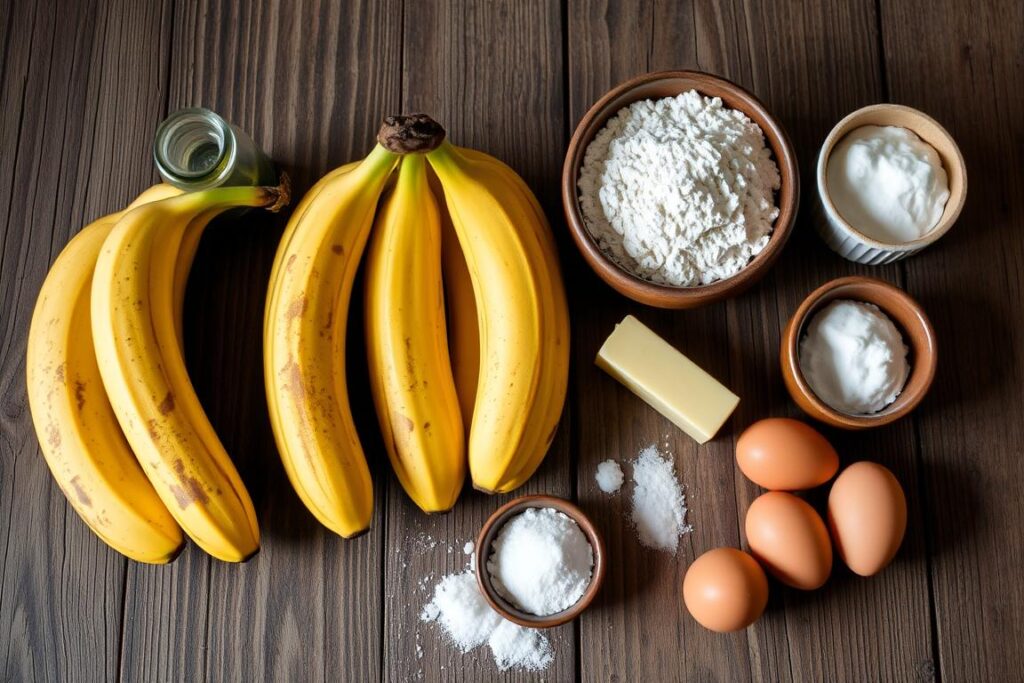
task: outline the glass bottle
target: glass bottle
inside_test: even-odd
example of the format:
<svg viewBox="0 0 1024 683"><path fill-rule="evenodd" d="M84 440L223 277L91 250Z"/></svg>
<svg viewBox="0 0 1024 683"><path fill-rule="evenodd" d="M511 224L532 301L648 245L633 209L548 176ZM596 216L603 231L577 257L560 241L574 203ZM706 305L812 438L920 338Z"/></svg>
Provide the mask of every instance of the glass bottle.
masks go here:
<svg viewBox="0 0 1024 683"><path fill-rule="evenodd" d="M156 166L162 178L167 182L185 191L195 191L220 186L260 185L277 185L277 173L271 160L243 130L229 123L213 111L203 108L185 108L172 113L157 128L153 149Z"/></svg>

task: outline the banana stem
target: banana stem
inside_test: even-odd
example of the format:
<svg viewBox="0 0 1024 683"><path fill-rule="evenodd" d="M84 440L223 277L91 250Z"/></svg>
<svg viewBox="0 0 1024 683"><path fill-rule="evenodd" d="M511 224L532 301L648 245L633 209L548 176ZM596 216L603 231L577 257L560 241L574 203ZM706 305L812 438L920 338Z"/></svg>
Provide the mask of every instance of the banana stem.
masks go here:
<svg viewBox="0 0 1024 683"><path fill-rule="evenodd" d="M385 118L379 131L377 138L380 145L389 151L396 154L425 153L433 151L444 141L446 133L442 126L426 114L417 113L406 115L389 116Z"/></svg>
<svg viewBox="0 0 1024 683"><path fill-rule="evenodd" d="M167 200L178 203L182 206L192 206L209 210L215 210L219 208L245 207L264 208L274 213L289 204L291 197L291 186L289 176L282 171L278 186L220 186L215 188L185 193Z"/></svg>

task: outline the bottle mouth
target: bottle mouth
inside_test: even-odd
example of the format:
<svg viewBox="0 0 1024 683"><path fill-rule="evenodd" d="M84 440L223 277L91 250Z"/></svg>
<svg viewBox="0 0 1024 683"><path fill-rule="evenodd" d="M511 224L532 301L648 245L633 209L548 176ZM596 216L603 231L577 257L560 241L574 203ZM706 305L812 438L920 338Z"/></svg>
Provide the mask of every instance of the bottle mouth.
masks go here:
<svg viewBox="0 0 1024 683"><path fill-rule="evenodd" d="M223 171L230 167L229 161L234 151L233 133L225 120L215 113L205 108L189 108L174 112L158 126L154 144L154 157L161 175L173 185L176 179L194 182L199 179L217 175L218 170Z"/></svg>

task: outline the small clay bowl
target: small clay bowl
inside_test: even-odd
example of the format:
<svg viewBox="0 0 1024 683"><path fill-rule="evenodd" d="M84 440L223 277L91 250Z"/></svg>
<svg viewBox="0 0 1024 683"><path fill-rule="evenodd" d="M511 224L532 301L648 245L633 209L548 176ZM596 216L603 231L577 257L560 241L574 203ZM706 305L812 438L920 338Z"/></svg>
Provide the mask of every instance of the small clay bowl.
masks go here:
<svg viewBox="0 0 1024 683"><path fill-rule="evenodd" d="M852 430L860 430L888 424L908 414L921 402L933 381L937 362L937 351L934 330L922 307L903 290L877 279L859 276L852 276L833 280L816 289L802 302L785 327L781 344L780 355L783 378L789 393L798 406L813 418L835 427ZM889 317L900 331L909 349L908 358L911 368L910 375L902 391L893 403L876 413L863 415L848 414L834 409L816 396L802 374L799 362L799 345L806 326L816 313L828 303L838 299L852 300L874 304Z"/></svg>
<svg viewBox="0 0 1024 683"><path fill-rule="evenodd" d="M815 226L822 238L831 249L850 261L871 265L890 263L915 254L940 239L956 222L965 203L967 187L967 175L965 161L953 137L936 121L924 113L907 106L892 104L875 104L856 110L839 121L829 134L822 146L818 157L816 178L819 204L824 216L816 217ZM835 146L851 131L866 125L900 127L910 130L935 149L945 170L950 194L938 223L922 237L913 241L898 243L887 243L868 236L843 218L831 199L827 179L828 162Z"/></svg>
<svg viewBox="0 0 1024 683"><path fill-rule="evenodd" d="M569 622L578 616L590 605L600 588L605 572L604 546L602 538L589 518L575 505L561 498L543 495L530 495L516 498L497 509L484 524L477 538L475 548L474 568L480 590L491 607L506 619L522 626L533 628L550 628ZM563 513L576 522L590 544L593 551L594 564L590 583L582 596L575 604L560 612L545 616L534 615L516 608L495 590L487 566L491 545L507 521L529 508L553 508Z"/></svg>
<svg viewBox="0 0 1024 683"><path fill-rule="evenodd" d="M569 144L563 167L561 189L564 210L570 233L586 261L599 277L621 294L640 303L661 308L676 309L692 308L736 296L762 278L779 256L792 231L799 204L799 175L796 156L786 133L757 98L739 86L723 78L696 71L666 71L641 75L614 88L594 104L579 123ZM577 188L577 182L588 146L607 121L623 108L640 100L671 97L694 89L704 96L720 98L725 106L742 112L760 127L780 172L780 188L775 197L779 210L768 245L733 277L706 285L691 287L678 287L653 283L630 272L607 256L585 226Z"/></svg>

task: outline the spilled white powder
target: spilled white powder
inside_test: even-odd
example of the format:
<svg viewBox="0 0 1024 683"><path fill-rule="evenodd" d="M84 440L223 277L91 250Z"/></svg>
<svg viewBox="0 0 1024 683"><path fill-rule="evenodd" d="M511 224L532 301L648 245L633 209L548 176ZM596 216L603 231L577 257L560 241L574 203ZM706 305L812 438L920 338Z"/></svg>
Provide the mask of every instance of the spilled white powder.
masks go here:
<svg viewBox="0 0 1024 683"><path fill-rule="evenodd" d="M595 476L596 482L602 491L609 494L617 492L624 482L624 476L620 466L616 461L610 459L599 463Z"/></svg>
<svg viewBox="0 0 1024 683"><path fill-rule="evenodd" d="M453 644L463 652L467 652L487 642L491 633L503 619L492 610L478 589L475 576L471 571L444 576L435 587L433 598L421 611L421 620L425 622L436 622L440 624Z"/></svg>
<svg viewBox="0 0 1024 683"><path fill-rule="evenodd" d="M515 667L529 671L539 671L547 668L553 660L553 651L547 638L539 630L523 628L507 620L503 620L492 633L488 641L496 665L502 672Z"/></svg>
<svg viewBox="0 0 1024 683"><path fill-rule="evenodd" d="M593 551L586 537L574 520L554 508L528 508L505 523L491 545L492 552L486 565L495 589L504 598L523 611L540 616L555 614L572 606L581 598L589 585L593 566Z"/></svg>
<svg viewBox="0 0 1024 683"><path fill-rule="evenodd" d="M633 490L631 520L636 529L641 543L645 546L675 554L679 537L693 529L685 523L687 510L684 495L677 479L672 461L661 456L654 444L643 449L633 463L632 479L635 485Z"/></svg>
<svg viewBox="0 0 1024 683"><path fill-rule="evenodd" d="M463 553L466 555L472 555L474 551L475 547L474 541L470 540L465 543L463 547Z"/></svg>
<svg viewBox="0 0 1024 683"><path fill-rule="evenodd" d="M505 620L490 608L478 588L475 575L471 570L462 573L444 576L435 587L433 598L422 610L420 618L424 622L439 623L450 642L462 652L466 653L486 643L490 647L496 666L503 671L514 668L530 671L539 671L548 667L553 660L553 650L547 637L538 630L525 628Z"/></svg>
<svg viewBox="0 0 1024 683"><path fill-rule="evenodd" d="M687 287L706 284L735 275L767 245L778 212L773 193L780 188L780 174L758 125L739 111L724 106L719 98L707 98L692 90L674 97L637 101L615 114L587 147L577 186L585 225L604 252L630 272L655 283Z"/></svg>

